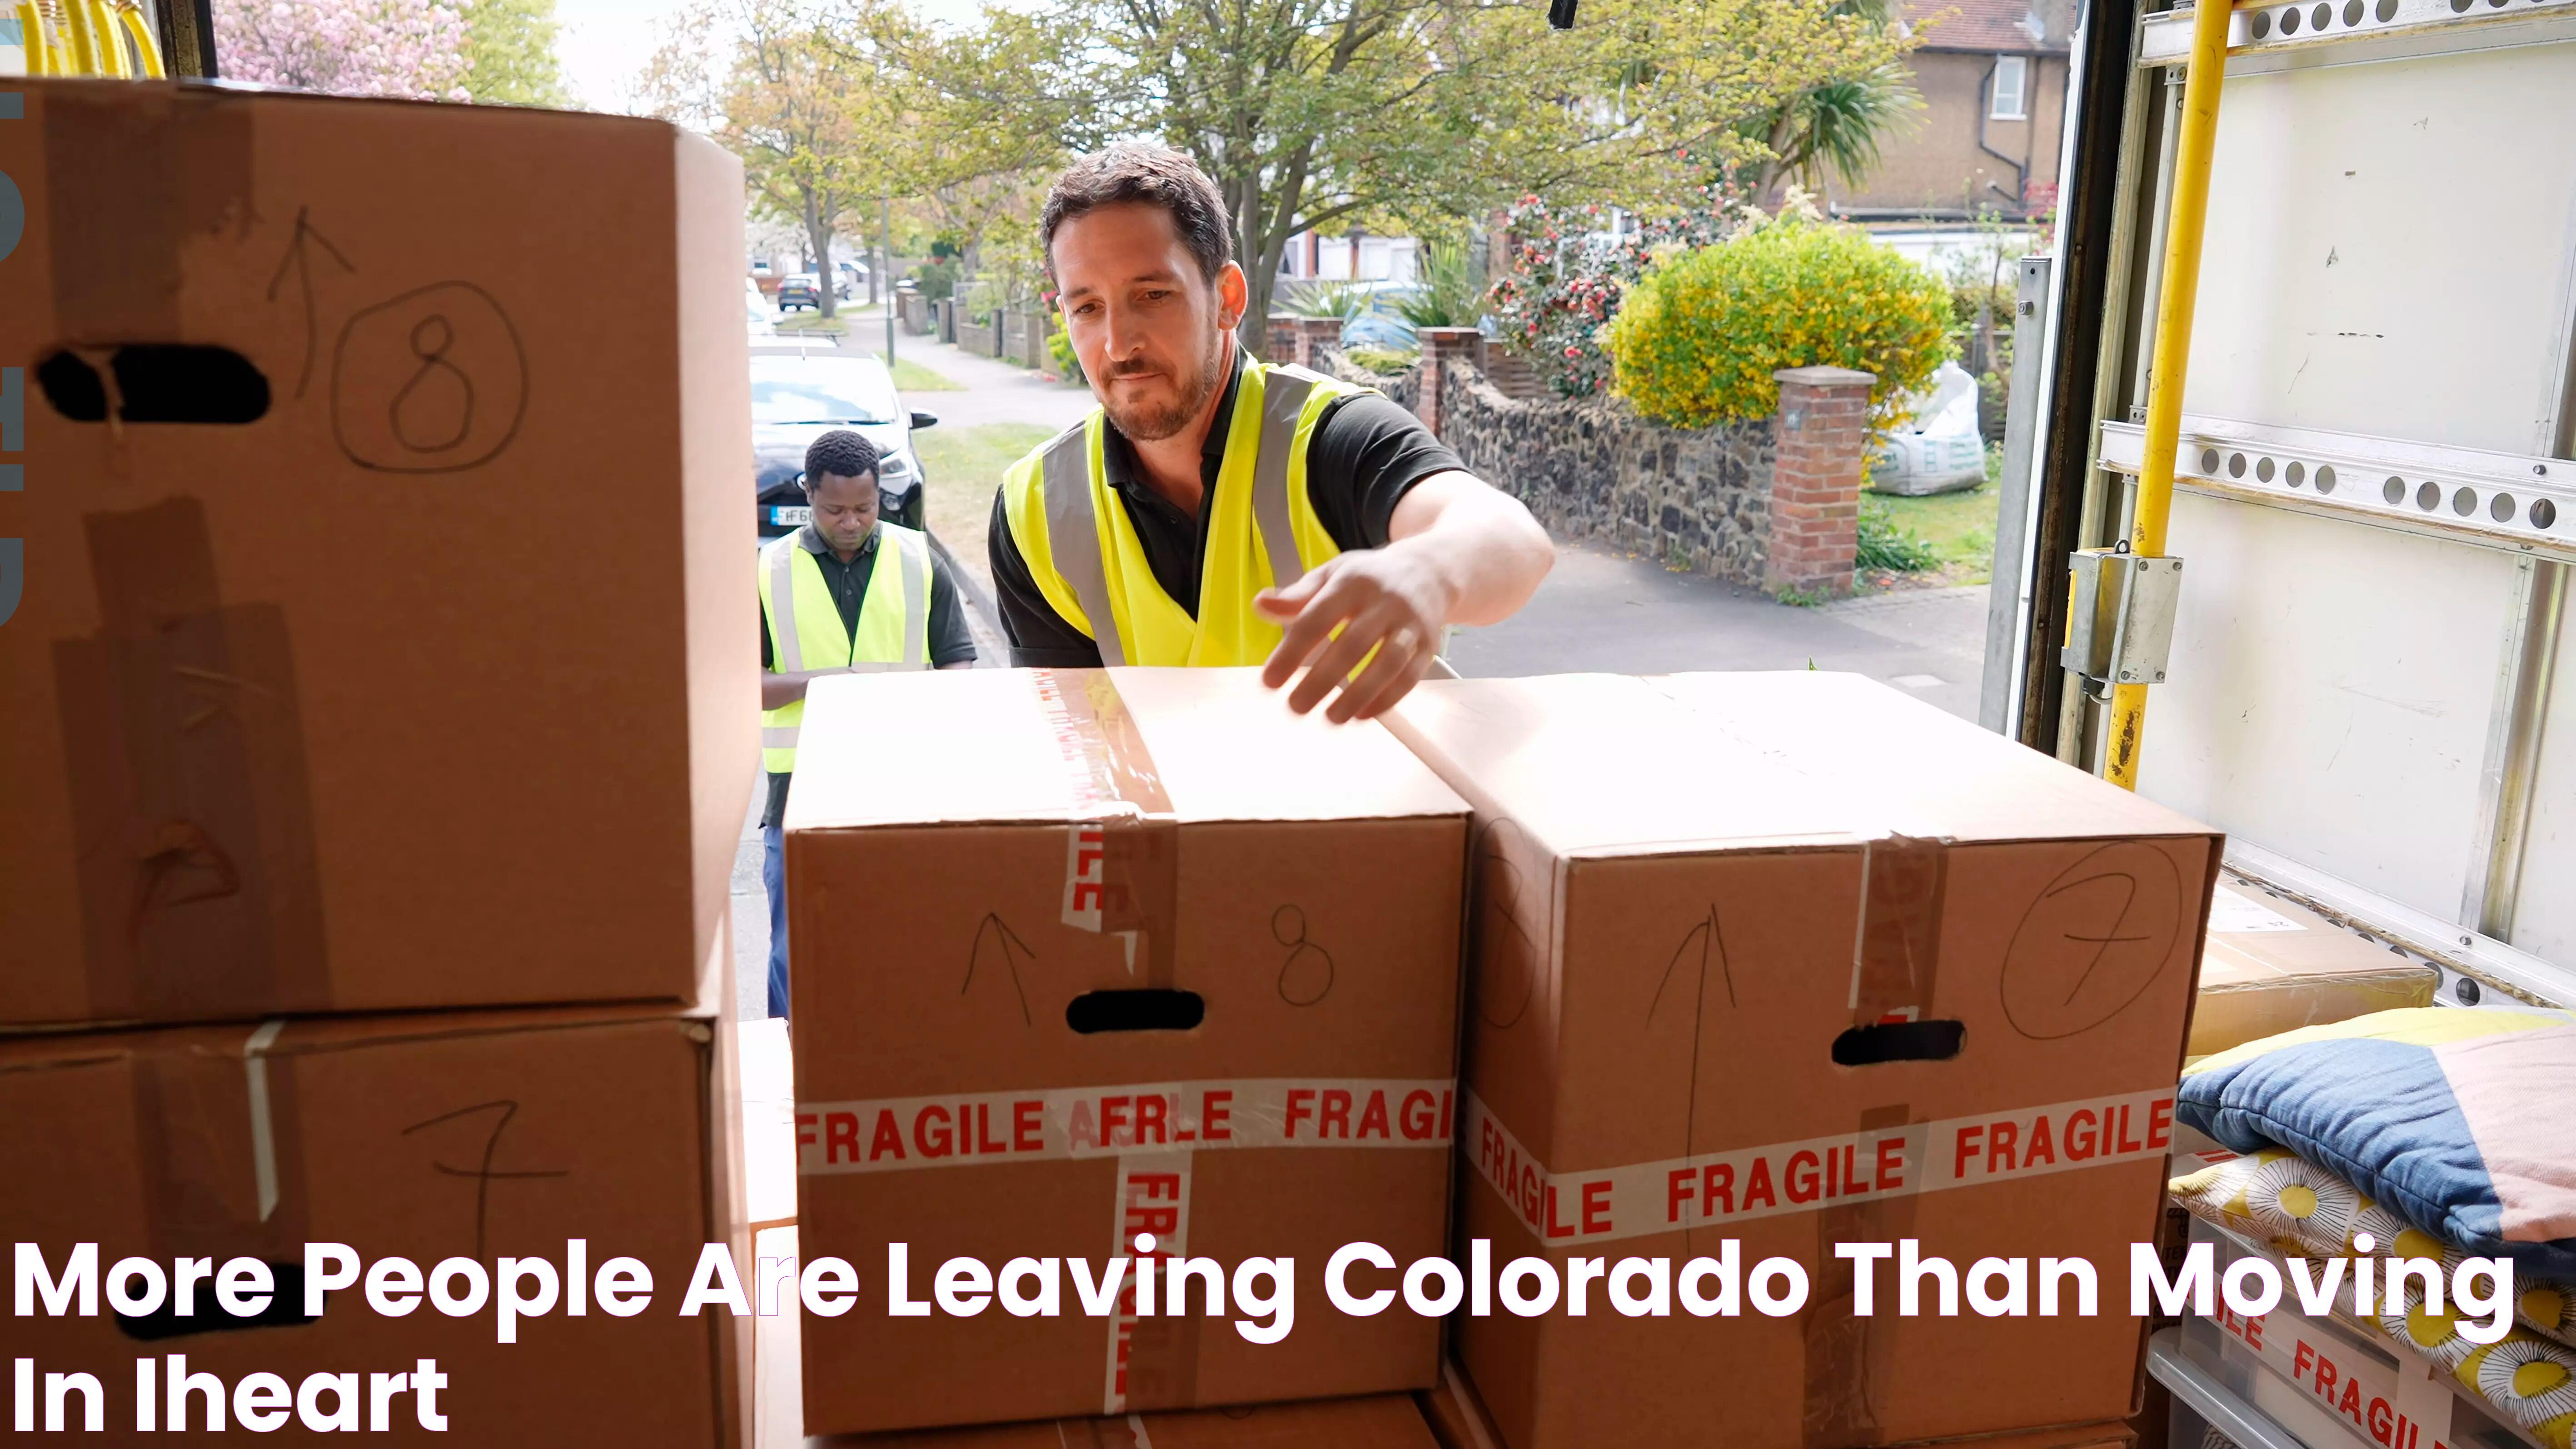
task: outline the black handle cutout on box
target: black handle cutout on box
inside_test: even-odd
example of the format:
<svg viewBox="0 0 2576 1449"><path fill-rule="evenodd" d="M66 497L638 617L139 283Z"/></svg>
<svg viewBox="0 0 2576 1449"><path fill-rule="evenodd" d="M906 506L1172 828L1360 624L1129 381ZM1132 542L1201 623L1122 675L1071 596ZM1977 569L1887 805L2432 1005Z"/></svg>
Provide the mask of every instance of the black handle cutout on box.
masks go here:
<svg viewBox="0 0 2576 1449"><path fill-rule="evenodd" d="M1960 1020L1937 1020L1888 1022L1846 1029L1832 1044L1832 1060L1840 1066L1859 1066L1901 1061L1940 1061L1954 1059L1960 1052L1966 1026Z"/></svg>
<svg viewBox="0 0 2576 1449"><path fill-rule="evenodd" d="M274 1290L269 1304L261 1313L246 1317L233 1317L215 1296L213 1280L203 1278L194 1284L193 1314L185 1317L176 1312L173 1293L166 1291L161 1305L149 1314L132 1315L112 1310L119 1330L129 1339L150 1342L200 1334L303 1325L316 1320L304 1314L304 1266L297 1262L269 1262Z"/></svg>
<svg viewBox="0 0 2576 1449"><path fill-rule="evenodd" d="M1066 1008L1066 1022L1073 1031L1084 1035L1104 1032L1189 1030L1202 1024L1205 1014L1204 999L1195 992L1164 988L1094 991L1075 997Z"/></svg>
<svg viewBox="0 0 2576 1449"><path fill-rule="evenodd" d="M246 358L228 348L185 344L133 344L117 347L110 357L121 422L144 424L172 423L238 425L256 421L267 413L272 398L268 379ZM109 402L107 385L90 362L68 350L58 350L37 366L37 381L49 404L62 416L76 422L105 421Z"/></svg>

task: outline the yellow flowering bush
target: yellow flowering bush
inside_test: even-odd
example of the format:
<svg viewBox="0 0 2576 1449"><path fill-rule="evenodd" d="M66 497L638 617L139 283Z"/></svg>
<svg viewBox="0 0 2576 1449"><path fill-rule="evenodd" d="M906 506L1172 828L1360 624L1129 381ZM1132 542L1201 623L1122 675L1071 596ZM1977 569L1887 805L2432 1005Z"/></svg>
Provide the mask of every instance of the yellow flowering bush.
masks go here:
<svg viewBox="0 0 2576 1449"><path fill-rule="evenodd" d="M1945 282L1854 228L1818 223L1791 215L1729 241L1682 252L1659 264L1630 293L1607 331L1615 390L1648 419L1678 427L1699 427L1772 416L1779 401L1775 370L1816 364L1858 369L1876 375L1871 401L1874 426L1896 424L1897 400L1922 390L1950 356L1951 293Z"/></svg>

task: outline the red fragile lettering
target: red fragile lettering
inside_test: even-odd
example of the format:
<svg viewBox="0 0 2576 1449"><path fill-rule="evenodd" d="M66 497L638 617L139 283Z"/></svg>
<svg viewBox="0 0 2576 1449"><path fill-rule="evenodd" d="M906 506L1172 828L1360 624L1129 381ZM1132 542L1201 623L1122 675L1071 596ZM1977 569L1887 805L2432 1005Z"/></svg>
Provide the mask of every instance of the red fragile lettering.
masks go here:
<svg viewBox="0 0 2576 1449"><path fill-rule="evenodd" d="M858 1118L854 1112L836 1111L825 1115L825 1157L827 1163L837 1163L845 1160L856 1161L859 1157L857 1138Z"/></svg>
<svg viewBox="0 0 2576 1449"><path fill-rule="evenodd" d="M991 1107L989 1103L979 1103L975 1105L976 1125L976 1153L981 1154L1005 1153L1011 1151L1009 1143L991 1138Z"/></svg>
<svg viewBox="0 0 2576 1449"><path fill-rule="evenodd" d="M1098 1117L1100 1142L1104 1145L1130 1145L1132 1138L1122 1139L1121 1134L1131 1100L1127 1095L1103 1096L1100 1100Z"/></svg>
<svg viewBox="0 0 2576 1449"><path fill-rule="evenodd" d="M1316 1090L1309 1088L1292 1088L1287 1093L1283 1130L1283 1135L1289 1139L1296 1139L1298 1122L1313 1119Z"/></svg>
<svg viewBox="0 0 2576 1449"><path fill-rule="evenodd" d="M1895 1191L1904 1187L1903 1176L1905 1138L1891 1137L1879 1140L1877 1149L1874 1187L1881 1192Z"/></svg>
<svg viewBox="0 0 2576 1449"><path fill-rule="evenodd" d="M1447 1140L1453 1131L1452 1123L1453 1115L1454 1091L1444 1090L1440 1096L1440 1115L1437 1133L1437 1140Z"/></svg>
<svg viewBox="0 0 2576 1449"><path fill-rule="evenodd" d="M1551 1239L1567 1238L1575 1235L1576 1229L1574 1225L1559 1222L1557 1218L1557 1191L1554 1185L1548 1185L1543 1189L1544 1207L1544 1225L1542 1230L1545 1237Z"/></svg>
<svg viewBox="0 0 2576 1449"><path fill-rule="evenodd" d="M1987 1146L1985 1170L1990 1174L1999 1170L2009 1172L2016 1168L2016 1146L2018 1131L2017 1125L2009 1121L1998 1121L1987 1127Z"/></svg>
<svg viewBox="0 0 2576 1449"><path fill-rule="evenodd" d="M2080 1109L2068 1115L2063 1138L2064 1155L2068 1162L2087 1161L2097 1154L2099 1142L2096 1126L2096 1115L2091 1109Z"/></svg>
<svg viewBox="0 0 2576 1449"><path fill-rule="evenodd" d="M2123 1155L2133 1154L2143 1150L2144 1143L2131 1140L2130 1133L2130 1109L2126 1104L2116 1108L2118 1123L2117 1135L2119 1152Z"/></svg>
<svg viewBox="0 0 2576 1449"><path fill-rule="evenodd" d="M2046 1114L2041 1114L2034 1121L2022 1154L2022 1165L2026 1169L2055 1164L2057 1159L2050 1121Z"/></svg>
<svg viewBox="0 0 2576 1449"><path fill-rule="evenodd" d="M1392 1140L1392 1132L1384 1090L1372 1090L1352 1135L1362 1140L1373 1136L1382 1140Z"/></svg>
<svg viewBox="0 0 2576 1449"><path fill-rule="evenodd" d="M2160 1097L2149 1105L2147 1146L2152 1149L2166 1147L2170 1140L2174 1100L2170 1097Z"/></svg>
<svg viewBox="0 0 2576 1449"><path fill-rule="evenodd" d="M1749 1213L1757 1206L1777 1207L1777 1199L1770 1166L1767 1156L1755 1156L1744 1187L1742 1211Z"/></svg>
<svg viewBox="0 0 2576 1449"><path fill-rule="evenodd" d="M1034 1152L1043 1150L1042 1101L1022 1099L1013 1103L1013 1132L1012 1151L1017 1152Z"/></svg>
<svg viewBox="0 0 2576 1449"><path fill-rule="evenodd" d="M1200 1135L1207 1141L1231 1140L1231 1131L1228 1125L1232 1092L1228 1090L1209 1090L1203 1093Z"/></svg>
<svg viewBox="0 0 2576 1449"><path fill-rule="evenodd" d="M799 1112L795 1114L796 1142L799 1149L816 1144L817 1137L812 1129L817 1125L817 1115L813 1113ZM855 1135L855 1121L851 1129Z"/></svg>
<svg viewBox="0 0 2576 1449"><path fill-rule="evenodd" d="M2222 1306L2219 1313L2220 1321L2227 1330L2244 1341L2251 1347L2258 1350L2262 1348L2264 1318L2259 1316L2248 1319Z"/></svg>
<svg viewBox="0 0 2576 1449"><path fill-rule="evenodd" d="M921 1157L935 1159L951 1155L953 1148L948 1109L943 1105L934 1104L922 1107L915 1117L913 1137L915 1147Z"/></svg>
<svg viewBox="0 0 2576 1449"><path fill-rule="evenodd" d="M1400 1129L1406 1139L1416 1141L1433 1140L1435 1136L1436 1109L1433 1093L1418 1089L1407 1094L1401 1104L1399 1120Z"/></svg>
<svg viewBox="0 0 2576 1449"><path fill-rule="evenodd" d="M1967 1176L1970 1163L1980 1152L1982 1139L1985 1129L1983 1125L1978 1124L1957 1128L1955 1134L1954 1177L1963 1179Z"/></svg>
<svg viewBox="0 0 2576 1449"><path fill-rule="evenodd" d="M867 1158L872 1162L887 1156L900 1160L906 1157L903 1137L892 1110L880 1108L872 1135Z"/></svg>
<svg viewBox="0 0 2576 1449"><path fill-rule="evenodd" d="M1346 1140L1351 1134L1350 1112L1353 1100L1350 1091L1338 1089L1325 1089L1321 1095L1321 1109L1318 1120L1318 1137L1339 1135Z"/></svg>
<svg viewBox="0 0 2576 1449"><path fill-rule="evenodd" d="M1581 1189L1581 1216L1582 1230L1587 1234L1607 1233L1613 1230L1610 1212L1611 1181L1604 1179L1584 1182Z"/></svg>
<svg viewBox="0 0 2576 1449"><path fill-rule="evenodd" d="M1141 1145L1149 1140L1158 1144L1166 1144L1169 1140L1167 1118L1168 1100L1159 1094L1151 1095L1139 1095L1135 1100L1135 1142Z"/></svg>

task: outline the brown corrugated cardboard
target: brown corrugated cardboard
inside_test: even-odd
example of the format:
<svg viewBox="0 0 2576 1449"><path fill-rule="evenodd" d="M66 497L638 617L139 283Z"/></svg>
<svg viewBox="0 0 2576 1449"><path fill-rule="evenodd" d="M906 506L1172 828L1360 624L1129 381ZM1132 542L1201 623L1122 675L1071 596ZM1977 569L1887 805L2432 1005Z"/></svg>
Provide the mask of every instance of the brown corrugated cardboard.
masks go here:
<svg viewBox="0 0 2576 1449"><path fill-rule="evenodd" d="M1475 805L1474 919L1460 1132L1463 1238L1490 1240L1495 1266L1534 1256L1563 1277L1569 1257L1685 1261L1738 1239L1743 1278L1774 1256L1799 1265L1813 1291L1794 1315L1693 1316L1676 1293L1667 1317L1621 1315L1594 1282L1586 1316L1461 1315L1456 1342L1510 1449L1638 1441L1831 1449L2110 1420L2131 1412L2143 1335L2122 1310L2128 1244L2153 1234L2199 936L2219 841L2205 828L1865 681L1804 674L1426 683L1390 724ZM1966 1270L1984 1257L2089 1259L2101 1284L2101 1316L1897 1315L1893 1263L1872 1272L1877 1312L1856 1315L1851 1268L1835 1244L1908 1240ZM1721 1364L1728 1393L1702 1388Z"/></svg>
<svg viewBox="0 0 2576 1449"><path fill-rule="evenodd" d="M2440 980L2437 970L2365 939L2301 905L2245 881L2226 881L2215 891L2188 1052L2195 1058L2283 1032L2385 1010L2431 1005Z"/></svg>
<svg viewBox="0 0 2576 1449"><path fill-rule="evenodd" d="M806 1441L808 1449L1441 1449L1412 1398L1402 1395L1380 1396L1114 1417L1096 1417L880 1434L819 1437Z"/></svg>
<svg viewBox="0 0 2576 1449"><path fill-rule="evenodd" d="M232 1387L249 1373L274 1373L295 1389L311 1374L403 1372L435 1359L446 1432L424 1429L409 1395L393 1403L383 1443L615 1444L733 1449L751 1442L747 1376L754 1319L677 1313L706 1242L725 1243L748 1270L730 1047L718 1021L649 1005L392 1016L0 1040L0 1155L21 1166L9 1187L11 1236L41 1245L57 1272L76 1243L97 1243L101 1274L120 1258L257 1258L276 1266L278 1298L268 1318L236 1326L196 1284L197 1317L100 1315L0 1319L0 1358L32 1357L42 1372L90 1372L104 1385L106 1427L121 1434L136 1427L136 1358L155 1360L159 1428L167 1436L168 1354ZM334 1292L319 1321L300 1317L304 1244L343 1243L369 1265L395 1255L428 1272L446 1259L475 1259L495 1278L503 1257L543 1258L563 1280L573 1239L585 1242L589 1285L614 1257L638 1258L651 1272L651 1304L633 1317L610 1316L594 1297L577 1318L559 1293L552 1312L517 1320L515 1343L499 1343L495 1297L470 1316L448 1317L424 1301L403 1317L379 1314L356 1287ZM189 1432L203 1432L203 1395L189 1404ZM281 1439L305 1434L291 1417Z"/></svg>
<svg viewBox="0 0 2576 1449"><path fill-rule="evenodd" d="M1477 1394L1454 1363L1444 1363L1441 1384L1416 1396L1439 1449L1502 1449L1503 1442ZM1930 1441L1916 1441L1926 1449L2102 1449L2135 1449L2139 1441L2135 1427L2123 1421ZM1713 1398L1725 1392L1712 1379L1701 1391ZM1619 1442L1604 1437L1602 1444Z"/></svg>
<svg viewBox="0 0 2576 1449"><path fill-rule="evenodd" d="M25 199L26 228L0 262L0 353L13 371L16 491L0 492L0 536L23 540L24 590L0 631L0 799L0 1026L248 1018L271 1014L689 997L719 920L757 757L740 165L706 140L650 120L109 82L12 81L24 118L0 123L0 166Z"/></svg>
<svg viewBox="0 0 2576 1449"><path fill-rule="evenodd" d="M1140 670L879 675L824 680L811 692L787 819L801 1242L807 1257L846 1257L869 1286L845 1317L804 1316L806 1428L845 1432L1407 1390L1431 1382L1440 1324L1403 1312L1343 1320L1326 1303L1321 1273L1335 1248L1367 1239L1403 1262L1441 1250L1447 1218L1465 805L1381 729L1292 716L1251 670ZM884 1289L889 1241L908 1244L911 1298L926 1302L934 1272L950 1257L1083 1259L1094 1273L1141 1229L1196 1258L1294 1257L1300 1320L1284 1343L1248 1343L1226 1319L1088 1317L1065 1270L1062 1316L889 1317ZM1183 1008L1194 993L1204 1019L1184 1029L1086 1030L1095 1007L1143 999Z"/></svg>

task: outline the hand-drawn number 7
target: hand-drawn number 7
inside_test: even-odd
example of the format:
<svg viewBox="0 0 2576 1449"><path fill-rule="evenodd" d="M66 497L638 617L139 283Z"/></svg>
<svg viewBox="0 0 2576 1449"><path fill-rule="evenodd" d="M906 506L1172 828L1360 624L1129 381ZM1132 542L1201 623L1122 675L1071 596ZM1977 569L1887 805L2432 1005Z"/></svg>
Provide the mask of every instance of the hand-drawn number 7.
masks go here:
<svg viewBox="0 0 2576 1449"><path fill-rule="evenodd" d="M569 1176L568 1170L496 1170L493 1165L501 1136L519 1109L517 1101L501 1100L456 1109L402 1129L400 1135L408 1137L416 1132L479 1113L492 1113L490 1131L483 1144L479 1166L468 1169L433 1160L431 1169L443 1175L475 1179L476 1185L475 1226L475 1259L479 1262L485 1259L490 1187L495 1180L554 1178Z"/></svg>

